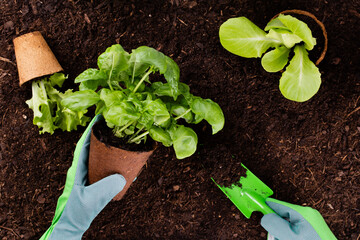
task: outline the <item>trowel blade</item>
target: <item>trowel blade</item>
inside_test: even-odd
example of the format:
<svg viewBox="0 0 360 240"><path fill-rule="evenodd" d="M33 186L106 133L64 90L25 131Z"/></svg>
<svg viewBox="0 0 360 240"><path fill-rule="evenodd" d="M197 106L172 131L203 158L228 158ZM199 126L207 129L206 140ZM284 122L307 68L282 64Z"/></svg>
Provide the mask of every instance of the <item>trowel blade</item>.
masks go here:
<svg viewBox="0 0 360 240"><path fill-rule="evenodd" d="M262 214L272 213L273 211L266 205L265 200L274 193L272 190L258 178L247 168L242 164L242 165L246 170L246 176L242 176L239 181L235 183L228 187L221 186L217 184L218 186L234 204L243 214L246 218L250 218L252 212L257 211L264 213Z"/></svg>

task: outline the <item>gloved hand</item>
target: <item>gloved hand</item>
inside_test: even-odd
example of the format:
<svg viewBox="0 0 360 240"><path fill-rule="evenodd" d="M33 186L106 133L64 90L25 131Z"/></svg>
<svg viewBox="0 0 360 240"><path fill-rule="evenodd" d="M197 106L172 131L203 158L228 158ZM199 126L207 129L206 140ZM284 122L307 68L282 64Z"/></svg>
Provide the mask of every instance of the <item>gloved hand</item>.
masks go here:
<svg viewBox="0 0 360 240"><path fill-rule="evenodd" d="M100 120L101 116L97 115L91 122L77 144L75 151L72 165L68 171L64 190L58 201L54 218L50 227L43 235L40 239L45 240L49 239L54 240L67 240L80 239L98 213L105 207L112 198L122 190L126 183L125 178L119 174L115 174L107 177L91 185L87 186L88 160L91 130L94 123Z"/></svg>
<svg viewBox="0 0 360 240"><path fill-rule="evenodd" d="M327 225L320 213L316 210L309 207L304 207L288 203L274 199L268 198L265 203L278 214L272 213L264 215L261 220L261 224L271 235L280 240L337 240Z"/></svg>

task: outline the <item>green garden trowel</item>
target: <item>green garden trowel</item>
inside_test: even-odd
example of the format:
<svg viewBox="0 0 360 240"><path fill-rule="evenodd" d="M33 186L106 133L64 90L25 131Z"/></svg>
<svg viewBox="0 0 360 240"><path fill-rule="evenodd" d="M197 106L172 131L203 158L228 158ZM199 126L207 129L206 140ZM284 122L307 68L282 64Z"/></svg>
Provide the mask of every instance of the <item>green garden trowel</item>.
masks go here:
<svg viewBox="0 0 360 240"><path fill-rule="evenodd" d="M212 179L216 184L234 204L242 213L245 217L249 219L253 211L259 211L265 215L271 213L275 213L265 202L267 198L273 194L272 190L258 178L246 167L242 164L241 164L246 170L246 176L242 176L238 182L233 184L229 187L220 186L220 185L216 183L214 179ZM268 239L278 240L268 233Z"/></svg>
<svg viewBox="0 0 360 240"><path fill-rule="evenodd" d="M242 164L242 165L246 170L246 176L242 176L238 182L233 184L229 187L220 186L213 180L217 185L235 205L242 213L245 217L249 219L253 211L258 211L264 214L275 213L265 202L266 199L273 194L272 190L258 178L247 168Z"/></svg>
<svg viewBox="0 0 360 240"><path fill-rule="evenodd" d="M249 219L253 211L257 211L262 213L265 215L275 213L266 203L267 198L272 195L273 191L258 178L248 169L242 164L242 166L246 171L246 176L242 176L238 182L234 183L229 187L220 186L212 179L217 185L236 206L242 213L245 217ZM325 222L320 213L316 210L308 207L304 207L280 201L285 207L290 208L287 216L293 215L295 218L297 222L306 222L306 224L301 227L304 232L313 232L305 239L320 239L335 240L337 239ZM268 232L268 240L279 240L269 233ZM300 215L302 217L295 217L296 215ZM298 214L293 214L294 210ZM270 201L276 200L275 198Z"/></svg>

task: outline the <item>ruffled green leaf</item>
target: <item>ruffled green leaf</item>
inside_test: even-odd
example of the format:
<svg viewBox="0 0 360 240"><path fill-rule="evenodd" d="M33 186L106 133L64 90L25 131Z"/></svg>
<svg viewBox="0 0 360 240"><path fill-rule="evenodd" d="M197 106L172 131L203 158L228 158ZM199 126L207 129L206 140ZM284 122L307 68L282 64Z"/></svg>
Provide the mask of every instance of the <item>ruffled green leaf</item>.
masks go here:
<svg viewBox="0 0 360 240"><path fill-rule="evenodd" d="M55 76L48 79L44 79L32 82L32 98L26 102L33 111L34 115L33 119L33 123L39 127L41 134L46 132L53 134L55 130L59 128L65 131L69 131L76 130L78 125L84 126L89 120L89 118L85 116L86 110L82 111L73 111L67 108L61 104L62 99L67 95L72 93L70 89L64 94L52 87L56 85L61 86L63 81L66 77L62 74L56 74Z"/></svg>
<svg viewBox="0 0 360 240"><path fill-rule="evenodd" d="M54 122L57 126L57 127L64 131L68 131L69 132L73 130L77 130L77 126L86 126L87 124L90 120L90 118L84 115L87 111L88 110L80 111L73 111L65 107L61 107L61 111L58 112L58 120Z"/></svg>
<svg viewBox="0 0 360 240"><path fill-rule="evenodd" d="M66 74L60 73L55 73L49 77L49 79L51 86L55 86L57 85L58 87L62 87L63 83L67 78L68 77L64 75Z"/></svg>
<svg viewBox="0 0 360 240"><path fill-rule="evenodd" d="M276 48L273 50L266 53L263 57L261 61L261 63L264 69L268 72L277 72L283 69L286 65L288 61L288 57L291 50L283 46L280 47Z"/></svg>
<svg viewBox="0 0 360 240"><path fill-rule="evenodd" d="M29 108L33 110L33 124L38 126L40 130L40 134L41 133L49 132L48 133L52 134L57 127L53 123L53 115L52 115L54 104L48 99L45 87L43 80L32 81L32 98L25 103L29 106Z"/></svg>
<svg viewBox="0 0 360 240"><path fill-rule="evenodd" d="M81 125L85 127L90 118L86 116L87 110L75 111L67 108L61 104L62 99L72 94L72 90L68 90L64 93L62 93L57 90L49 85L45 85L48 97L51 102L55 105L54 109L55 113L54 112L53 122L56 127L64 131L68 131L77 130L77 126Z"/></svg>
<svg viewBox="0 0 360 240"><path fill-rule="evenodd" d="M312 33L310 29L307 25L307 24L289 15L283 15L281 14L278 18L290 31L300 37L305 43L305 48L311 51L316 44L316 40L317 39L313 38Z"/></svg>
<svg viewBox="0 0 360 240"><path fill-rule="evenodd" d="M264 52L271 47L279 46L281 43L280 41L266 37L266 33L258 27L248 19L244 17L240 17L238 18L231 18L221 25L219 33L221 43L223 47L232 53L246 58L261 57Z"/></svg>
<svg viewBox="0 0 360 240"><path fill-rule="evenodd" d="M308 54L304 46L295 46L294 50L295 54L293 58L283 74L280 80L280 89L282 94L288 99L299 102L303 102L308 100L317 93L320 87L321 83L321 75L318 69L313 62L309 59Z"/></svg>

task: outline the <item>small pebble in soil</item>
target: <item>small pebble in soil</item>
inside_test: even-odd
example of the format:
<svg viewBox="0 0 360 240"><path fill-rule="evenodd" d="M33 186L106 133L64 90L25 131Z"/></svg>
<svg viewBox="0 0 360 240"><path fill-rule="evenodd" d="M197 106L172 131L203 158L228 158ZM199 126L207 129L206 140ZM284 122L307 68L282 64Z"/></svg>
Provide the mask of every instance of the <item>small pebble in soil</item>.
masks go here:
<svg viewBox="0 0 360 240"><path fill-rule="evenodd" d="M45 200L44 194L42 194L37 198L37 202L41 204L44 204L46 199Z"/></svg>
<svg viewBox="0 0 360 240"><path fill-rule="evenodd" d="M191 9L196 6L197 6L197 2L196 1L192 1L188 3L188 7Z"/></svg>
<svg viewBox="0 0 360 240"><path fill-rule="evenodd" d="M173 188L174 191L178 191L180 188L180 186L178 185L174 185Z"/></svg>
<svg viewBox="0 0 360 240"><path fill-rule="evenodd" d="M335 208L329 203L327 203L327 206L331 209L333 210Z"/></svg>
<svg viewBox="0 0 360 240"><path fill-rule="evenodd" d="M20 11L21 12L23 16L27 14L28 12L29 14L29 7L25 4Z"/></svg>
<svg viewBox="0 0 360 240"><path fill-rule="evenodd" d="M338 182L342 181L341 177L336 177L334 180Z"/></svg>
<svg viewBox="0 0 360 240"><path fill-rule="evenodd" d="M340 63L341 59L342 58L335 57L337 58L333 58L331 62L332 64L337 65Z"/></svg>
<svg viewBox="0 0 360 240"><path fill-rule="evenodd" d="M13 21L9 21L5 23L4 26L4 30L12 30L14 28L14 24Z"/></svg>
<svg viewBox="0 0 360 240"><path fill-rule="evenodd" d="M161 186L163 182L164 178L162 177L160 177L157 182L158 182L159 186Z"/></svg>

